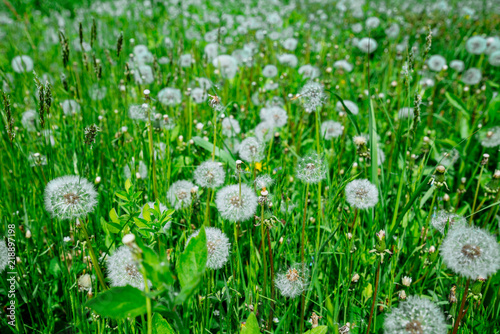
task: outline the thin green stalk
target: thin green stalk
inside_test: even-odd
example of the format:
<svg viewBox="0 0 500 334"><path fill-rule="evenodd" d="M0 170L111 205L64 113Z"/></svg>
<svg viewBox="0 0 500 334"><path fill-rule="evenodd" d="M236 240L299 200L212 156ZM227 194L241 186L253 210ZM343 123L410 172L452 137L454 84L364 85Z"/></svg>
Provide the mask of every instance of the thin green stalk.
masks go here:
<svg viewBox="0 0 500 334"><path fill-rule="evenodd" d="M305 228L307 213L308 197L309 187L309 183L307 183L306 186L305 197L304 212L302 225L301 242L301 263L303 267L303 271L305 268L305 256L304 252L305 240ZM302 293L301 304L300 329L300 333L303 333L304 324L305 302L305 292Z"/></svg>
<svg viewBox="0 0 500 334"><path fill-rule="evenodd" d="M263 267L264 275L263 290L265 296L267 293L267 263L265 249L265 233L264 228L265 230L264 217L264 203L262 203L261 206L261 222L260 220L261 228L261 250Z"/></svg>
<svg viewBox="0 0 500 334"><path fill-rule="evenodd" d="M148 284L148 282L146 272L144 268L142 269L142 273L144 280L144 290L146 295L146 299L147 319L147 332L148 334L152 334L152 311L151 300L149 296L148 295L150 291Z"/></svg>
<svg viewBox="0 0 500 334"><path fill-rule="evenodd" d="M481 184L481 180L485 164L481 164L481 167L478 182L475 193L472 209L471 214L469 221L469 225L473 224L472 223L473 217L474 217L476 204L479 190Z"/></svg>
<svg viewBox="0 0 500 334"><path fill-rule="evenodd" d="M368 325L367 329L366 334L369 334L374 310L375 305L377 296L377 293L379 281L379 275L380 271L381 261L378 261L378 264L376 274L376 279L374 291L373 296L372 304L369 318Z"/></svg>
<svg viewBox="0 0 500 334"><path fill-rule="evenodd" d="M470 278L468 278L466 284L465 289L463 293L461 304L459 311L456 318L452 334L456 334L457 333L460 322L464 315L465 315L463 310L465 305L468 293L468 289L470 284Z"/></svg>
<svg viewBox="0 0 500 334"><path fill-rule="evenodd" d="M104 280L104 277L101 270L98 260L96 256L86 228L84 223L80 223L80 224L90 252L92 263L97 275L99 281L103 289L103 290L107 290L107 287Z"/></svg>

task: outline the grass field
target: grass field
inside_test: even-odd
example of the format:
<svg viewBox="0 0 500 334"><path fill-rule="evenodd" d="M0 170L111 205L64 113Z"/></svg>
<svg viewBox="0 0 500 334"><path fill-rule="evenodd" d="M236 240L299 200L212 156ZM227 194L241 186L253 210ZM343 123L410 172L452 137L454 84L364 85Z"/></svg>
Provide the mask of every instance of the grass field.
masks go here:
<svg viewBox="0 0 500 334"><path fill-rule="evenodd" d="M195 0L75 2L3 1L0 5L0 79L1 83L0 232L0 281L0 333L248 333L384 333L389 334L500 333L500 215L500 5L495 1L277 1L213 1Z"/></svg>

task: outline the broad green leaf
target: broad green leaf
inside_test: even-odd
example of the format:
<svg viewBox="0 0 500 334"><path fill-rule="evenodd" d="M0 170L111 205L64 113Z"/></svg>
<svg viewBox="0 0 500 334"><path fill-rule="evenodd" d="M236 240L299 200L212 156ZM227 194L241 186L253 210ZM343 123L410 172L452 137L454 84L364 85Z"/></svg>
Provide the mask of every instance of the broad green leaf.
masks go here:
<svg viewBox="0 0 500 334"><path fill-rule="evenodd" d="M319 326L317 327L312 329L304 333L305 334L323 334L327 333L328 329L328 327L326 326Z"/></svg>
<svg viewBox="0 0 500 334"><path fill-rule="evenodd" d="M422 198L420 202L419 208L422 208L425 203L433 194L436 187L432 186L430 186L430 187L427 191Z"/></svg>
<svg viewBox="0 0 500 334"><path fill-rule="evenodd" d="M325 305L327 310L327 324L333 331L335 323L334 320L334 307L331 301L330 297L327 296L325 301Z"/></svg>
<svg viewBox="0 0 500 334"><path fill-rule="evenodd" d="M156 313L154 313L152 319L153 334L176 334L176 333L172 328L168 322L168 321L163 318L160 314Z"/></svg>
<svg viewBox="0 0 500 334"><path fill-rule="evenodd" d="M61 269L58 258L52 258L52 261L51 259L49 267L49 271L55 278L59 277L61 273Z"/></svg>
<svg viewBox="0 0 500 334"><path fill-rule="evenodd" d="M149 205L146 203L143 208L142 213L143 217L146 221L151 222L150 209Z"/></svg>
<svg viewBox="0 0 500 334"><path fill-rule="evenodd" d="M187 299L195 292L196 288L200 282L206 266L208 249L207 251L205 228L203 226L196 237L191 238L183 253L179 257L176 266L177 275L182 289L176 301L180 303L182 299Z"/></svg>
<svg viewBox="0 0 500 334"><path fill-rule="evenodd" d="M366 285L362 292L362 296L365 300L365 301L373 296L373 291L372 284L370 283L368 283L367 287Z"/></svg>
<svg viewBox="0 0 500 334"><path fill-rule="evenodd" d="M130 179L127 179L125 183L125 188L127 192L128 193L131 186L131 182Z"/></svg>
<svg viewBox="0 0 500 334"><path fill-rule="evenodd" d="M146 270L146 274L148 279L153 283L155 287L159 289L166 285L172 285L174 282L174 278L171 272L168 260L166 258L166 253L161 257L151 248L141 244L140 247L142 251L143 260L142 264Z"/></svg>
<svg viewBox="0 0 500 334"><path fill-rule="evenodd" d="M110 219L115 223L120 224L120 221L116 212L114 208L112 208L109 214L110 215Z"/></svg>
<svg viewBox="0 0 500 334"><path fill-rule="evenodd" d="M94 298L90 300L84 305L92 309L98 314L104 317L108 317L114 319L134 318L135 317L146 313L146 299L142 292L138 289L128 285L124 287L114 287L99 294Z"/></svg>
<svg viewBox="0 0 500 334"><path fill-rule="evenodd" d="M254 313L252 311L248 317L245 323L241 325L241 332L239 333L250 334L259 334L260 332L258 321Z"/></svg>

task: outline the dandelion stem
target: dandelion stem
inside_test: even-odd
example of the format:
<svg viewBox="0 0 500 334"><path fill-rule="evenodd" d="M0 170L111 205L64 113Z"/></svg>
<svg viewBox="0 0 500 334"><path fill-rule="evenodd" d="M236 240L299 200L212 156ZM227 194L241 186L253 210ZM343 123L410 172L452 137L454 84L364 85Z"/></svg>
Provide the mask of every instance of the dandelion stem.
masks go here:
<svg viewBox="0 0 500 334"><path fill-rule="evenodd" d="M95 270L99 281L103 289L103 290L107 290L107 287L105 283L103 275L93 248L87 231L85 226L85 222L80 224L81 227L89 249L93 266Z"/></svg>
<svg viewBox="0 0 500 334"><path fill-rule="evenodd" d="M378 285L379 281L379 275L381 263L381 261L378 261L378 264L376 274L375 288L374 289L372 304L369 318L367 330L366 334L369 334L374 310L375 305L377 296Z"/></svg>
<svg viewBox="0 0 500 334"><path fill-rule="evenodd" d="M305 228L307 213L308 198L309 188L309 183L306 184L305 197L304 211L302 227L301 240L301 260L303 272L305 269L305 257L304 253L305 239ZM305 292L302 293L301 303L301 307L300 328L300 333L303 333L304 322L305 304Z"/></svg>
<svg viewBox="0 0 500 334"><path fill-rule="evenodd" d="M158 197L157 184L157 180L155 164L154 152L153 139L153 134L151 118L151 113L152 112L148 111L149 126L148 127L149 146L150 160L151 166L153 173L153 183L154 199L156 200Z"/></svg>
<svg viewBox="0 0 500 334"><path fill-rule="evenodd" d="M144 280L144 291L146 294L146 299L147 319L147 332L148 334L152 334L152 313L151 300L149 296L148 295L150 291L149 289L148 282L145 269L143 267L142 269L142 273Z"/></svg>
<svg viewBox="0 0 500 334"><path fill-rule="evenodd" d="M465 315L463 311L466 301L468 293L468 289L470 284L470 278L468 278L466 284L465 289L463 294L460 308L457 316L455 322L452 334L456 334L458 330L459 324L464 315Z"/></svg>
<svg viewBox="0 0 500 334"><path fill-rule="evenodd" d="M209 215L210 215L210 211L211 193L211 188L208 188L207 193L207 201L206 205L205 220L205 224L206 226L210 226Z"/></svg>
<svg viewBox="0 0 500 334"><path fill-rule="evenodd" d="M476 203L480 186L481 182L481 180L485 164L482 164L481 167L478 182L474 198L473 205L469 222L469 225L471 225L475 212Z"/></svg>
<svg viewBox="0 0 500 334"><path fill-rule="evenodd" d="M262 237L261 243L262 249L261 247L262 253L261 251L262 256L263 266L264 277L263 288L264 295L266 295L267 291L267 268L265 248L265 233L264 228L265 230L264 217L264 201L261 205L261 222L260 220L261 228L261 239Z"/></svg>
<svg viewBox="0 0 500 334"><path fill-rule="evenodd" d="M499 208L497 205L493 205L489 211L488 215L486 219L483 223L483 228L487 225L494 211L498 211L498 207ZM493 202L493 203L497 203L499 199L500 195L500 191L498 191Z"/></svg>
<svg viewBox="0 0 500 334"><path fill-rule="evenodd" d="M271 305L269 314L268 329L269 330L273 329L272 328L273 314L274 306L274 283L273 285L274 279L274 270L273 257L271 243L270 234L270 230L268 227L267 232L268 246L270 263L271 287Z"/></svg>

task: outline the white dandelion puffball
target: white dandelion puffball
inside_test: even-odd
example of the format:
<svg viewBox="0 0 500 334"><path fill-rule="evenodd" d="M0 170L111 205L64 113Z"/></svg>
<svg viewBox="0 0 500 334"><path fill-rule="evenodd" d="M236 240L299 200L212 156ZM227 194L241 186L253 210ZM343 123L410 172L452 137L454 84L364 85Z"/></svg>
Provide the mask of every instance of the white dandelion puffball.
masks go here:
<svg viewBox="0 0 500 334"><path fill-rule="evenodd" d="M158 99L163 105L168 106L172 106L176 105L180 103L182 99L181 91L179 89L167 87L168 88L163 88L158 94Z"/></svg>
<svg viewBox="0 0 500 334"><path fill-rule="evenodd" d="M190 206L192 200L191 193L191 189L195 186L192 182L184 180L180 180L173 183L170 187L167 193L167 198L170 203L176 210Z"/></svg>
<svg viewBox="0 0 500 334"><path fill-rule="evenodd" d="M235 77L238 70L238 65L237 60L233 56L227 55L220 55L216 57L215 57L212 62L213 66L220 71L220 75L224 78L231 79Z"/></svg>
<svg viewBox="0 0 500 334"><path fill-rule="evenodd" d="M154 78L152 66L141 64L134 69L133 73L135 82L140 85L150 84L154 82Z"/></svg>
<svg viewBox="0 0 500 334"><path fill-rule="evenodd" d="M65 115L70 116L77 114L79 114L81 110L81 106L74 100L65 100L61 102L61 106Z"/></svg>
<svg viewBox="0 0 500 334"><path fill-rule="evenodd" d="M330 120L326 121L324 121L321 126L321 133L324 139L326 140L330 140L330 139L339 137L343 132L343 127L341 123Z"/></svg>
<svg viewBox="0 0 500 334"><path fill-rule="evenodd" d="M273 136L274 122L270 121L263 121L256 126L254 130L256 138L261 142L263 143L267 142L271 140Z"/></svg>
<svg viewBox="0 0 500 334"><path fill-rule="evenodd" d="M338 60L340 61L336 61L333 65L333 67L338 68L336 69L341 69L347 72L351 72L353 69L353 65L347 61L345 60Z"/></svg>
<svg viewBox="0 0 500 334"><path fill-rule="evenodd" d="M144 291L144 280L131 251L128 246L121 246L112 255L107 258L107 268L108 276L111 281L111 286L116 287L129 285Z"/></svg>
<svg viewBox="0 0 500 334"><path fill-rule="evenodd" d="M206 241L208 253L206 267L210 269L216 270L222 268L227 262L229 257L231 245L227 237L220 229L213 227L205 227L206 237ZM189 236L186 242L185 246L187 246L192 238L197 236L201 231L197 230Z"/></svg>
<svg viewBox="0 0 500 334"><path fill-rule="evenodd" d="M326 178L327 170L327 165L324 159L322 159L317 153L313 153L301 159L297 162L296 170L296 174L298 179L305 183L314 184L319 183L321 180Z"/></svg>
<svg viewBox="0 0 500 334"><path fill-rule="evenodd" d="M241 143L239 147L239 154L241 159L249 163L257 162L261 161L264 157L264 146L258 141L256 137L246 137Z"/></svg>
<svg viewBox="0 0 500 334"><path fill-rule="evenodd" d="M428 59L428 63L429 69L436 72L440 72L444 67L446 64L446 60L443 56L439 55L433 55Z"/></svg>
<svg viewBox="0 0 500 334"><path fill-rule="evenodd" d="M481 141L481 145L485 147L495 147L500 146L500 126L497 126L492 128L487 131L484 137Z"/></svg>
<svg viewBox="0 0 500 334"><path fill-rule="evenodd" d="M71 219L80 217L92 212L97 204L97 193L92 184L87 179L77 176L69 175L54 179L47 184L44 197L46 210L54 217L62 219Z"/></svg>
<svg viewBox="0 0 500 334"><path fill-rule="evenodd" d="M202 163L197 167L194 173L194 179L196 184L202 187L211 188L215 188L220 186L224 183L225 175L226 174L223 168L219 162L209 160Z"/></svg>
<svg viewBox="0 0 500 334"><path fill-rule="evenodd" d="M476 280L479 276L486 278L496 273L500 268L500 247L496 240L496 238L487 231L476 227L463 226L457 228L451 229L448 233L441 246L440 251L443 261L449 269L462 276Z"/></svg>
<svg viewBox="0 0 500 334"><path fill-rule="evenodd" d="M6 244L4 240L0 240L0 273L7 267L9 259L8 249Z"/></svg>
<svg viewBox="0 0 500 334"><path fill-rule="evenodd" d="M289 38L285 40L282 43L283 48L289 51L294 51L296 48L298 44L298 40L294 38Z"/></svg>
<svg viewBox="0 0 500 334"><path fill-rule="evenodd" d="M276 66L272 65L266 65L262 70L262 75L267 78L271 78L276 76L277 74L278 76L278 70Z"/></svg>
<svg viewBox="0 0 500 334"><path fill-rule="evenodd" d="M475 85L479 83L481 81L482 77L481 70L476 68L471 68L469 69L463 73L462 78L462 82L468 85Z"/></svg>
<svg viewBox="0 0 500 334"><path fill-rule="evenodd" d="M233 137L241 132L241 129L239 123L236 119L228 117L227 117L223 119L222 124L222 134L228 137Z"/></svg>
<svg viewBox="0 0 500 334"><path fill-rule="evenodd" d="M30 72L33 70L34 66L33 60L28 56L26 55L20 55L22 56L17 56L12 59L12 67L14 71L14 72L19 73Z"/></svg>
<svg viewBox="0 0 500 334"><path fill-rule="evenodd" d="M495 67L500 67L500 50L498 50L490 54L488 60L490 64L491 65Z"/></svg>
<svg viewBox="0 0 500 334"><path fill-rule="evenodd" d="M192 88L190 96L192 100L197 104L199 104L205 102L207 99L208 95L204 89L197 87L193 89Z"/></svg>
<svg viewBox="0 0 500 334"><path fill-rule="evenodd" d="M378 46L377 42L374 39L367 37L360 39L357 45L358 49L362 52L371 54L372 53L376 50Z"/></svg>
<svg viewBox="0 0 500 334"><path fill-rule="evenodd" d="M28 110L22 114L21 122L24 128L29 132L35 132L36 130L37 116L37 112L34 110Z"/></svg>
<svg viewBox="0 0 500 334"><path fill-rule="evenodd" d="M261 109L260 114L261 119L265 121L269 121L273 123L275 127L282 127L286 125L288 120L288 116L286 110L279 106L272 106L270 107L266 107Z"/></svg>
<svg viewBox="0 0 500 334"><path fill-rule="evenodd" d="M160 202L159 204L159 208L160 214L163 214L167 209L168 211L168 207ZM171 228L172 221L167 221L165 225L164 224L163 229L165 232ZM147 202L149 209L154 209L155 207L155 202ZM143 219L144 218L143 214L144 210L144 206L142 209L141 207L141 212L139 216L139 218Z"/></svg>
<svg viewBox="0 0 500 334"><path fill-rule="evenodd" d="M346 112L344 105L345 105L350 112L354 115L357 115L359 112L359 107L353 102L349 100L343 100L344 104L343 106L339 100L336 104L336 110L339 112Z"/></svg>
<svg viewBox="0 0 500 334"><path fill-rule="evenodd" d="M373 208L378 202L378 190L376 186L366 179L361 179L357 180L354 180L347 184L345 188L346 199L349 204L354 207L358 209L366 209Z"/></svg>
<svg viewBox="0 0 500 334"><path fill-rule="evenodd" d="M284 54L280 55L277 55L277 58L280 63L280 64L291 67L295 68L298 64L298 58L293 54Z"/></svg>
<svg viewBox="0 0 500 334"><path fill-rule="evenodd" d="M241 196L240 193L240 184L226 186L218 191L215 200L218 211L223 218L232 222L241 222L252 218L256 211L257 205L257 197L252 189L248 186L244 184L241 184Z"/></svg>
<svg viewBox="0 0 500 334"><path fill-rule="evenodd" d="M254 182L256 188L260 189L265 188L269 188L274 182L274 181L269 175L265 174L257 176Z"/></svg>
<svg viewBox="0 0 500 334"><path fill-rule="evenodd" d="M452 60L450 63L450 68L458 72L462 72L464 70L465 66L464 62L460 60Z"/></svg>
<svg viewBox="0 0 500 334"><path fill-rule="evenodd" d="M304 265L300 263L295 263L289 268L285 271L276 274L275 281L275 286L281 293L285 297L294 298L302 294L307 288L309 284L309 269Z"/></svg>
<svg viewBox="0 0 500 334"><path fill-rule="evenodd" d="M444 315L437 305L427 299L417 296L409 296L406 301L400 303L398 307L392 310L392 312L386 316L384 324L384 334L390 334L447 334L447 326Z"/></svg>
<svg viewBox="0 0 500 334"><path fill-rule="evenodd" d="M478 36L474 36L470 38L469 38L466 43L466 49L469 53L478 55L483 53L486 51L487 47L487 41L485 38Z"/></svg>
<svg viewBox="0 0 500 334"><path fill-rule="evenodd" d="M449 213L443 210L441 210L432 217L431 221L431 225L436 229L442 234L443 234L447 225L451 228L464 227L466 224L466 219L462 216L453 213Z"/></svg>
<svg viewBox="0 0 500 334"><path fill-rule="evenodd" d="M105 86L100 86L99 84L95 83L90 88L89 95L92 100L97 101L103 100L106 96L107 92L107 87Z"/></svg>
<svg viewBox="0 0 500 334"><path fill-rule="evenodd" d="M131 105L129 108L128 114L130 119L144 121L144 122L148 121L148 107L147 103L142 105Z"/></svg>
<svg viewBox="0 0 500 334"><path fill-rule="evenodd" d="M304 78L307 78L312 80L320 76L320 70L316 67L309 64L307 64L302 66L298 69L298 73Z"/></svg>
<svg viewBox="0 0 500 334"><path fill-rule="evenodd" d="M306 112L310 113L316 109L316 108L321 106L326 103L327 96L324 92L324 89L322 85L316 82L310 81L302 88L299 94L300 99L303 103Z"/></svg>

